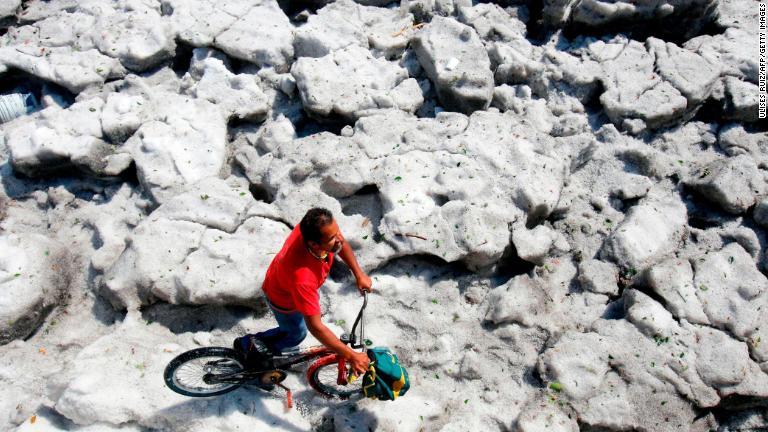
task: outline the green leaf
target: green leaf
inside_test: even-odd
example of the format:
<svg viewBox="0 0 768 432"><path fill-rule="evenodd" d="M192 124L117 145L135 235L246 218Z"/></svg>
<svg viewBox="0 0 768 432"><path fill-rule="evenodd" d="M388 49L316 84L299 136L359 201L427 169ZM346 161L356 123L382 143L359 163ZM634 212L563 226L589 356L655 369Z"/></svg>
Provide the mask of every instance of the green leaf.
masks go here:
<svg viewBox="0 0 768 432"><path fill-rule="evenodd" d="M341 326L342 326L347 322L343 319L340 319L335 321L336 325Z"/></svg>
<svg viewBox="0 0 768 432"><path fill-rule="evenodd" d="M247 194L244 192L240 192L240 194L238 195L243 196Z"/></svg>
<svg viewBox="0 0 768 432"><path fill-rule="evenodd" d="M438 374L433 375L436 377L434 378L439 380L440 378Z"/></svg>
<svg viewBox="0 0 768 432"><path fill-rule="evenodd" d="M95 112L96 110L96 109L92 107L90 108L89 109L90 112Z"/></svg>
<svg viewBox="0 0 768 432"><path fill-rule="evenodd" d="M368 235L366 235L361 238L364 240L366 240L368 237Z"/></svg>
<svg viewBox="0 0 768 432"><path fill-rule="evenodd" d="M708 289L708 287L706 285L702 284L700 284L699 289L702 291L707 291Z"/></svg>
<svg viewBox="0 0 768 432"><path fill-rule="evenodd" d="M20 273L16 273L15 272L14 277L18 277L22 274Z"/></svg>
<svg viewBox="0 0 768 432"><path fill-rule="evenodd" d="M430 301L434 304L438 304L438 300L437 299L433 299Z"/></svg>
<svg viewBox="0 0 768 432"><path fill-rule="evenodd" d="M465 399L464 402L464 404L467 404L469 400L470 399Z"/></svg>
<svg viewBox="0 0 768 432"><path fill-rule="evenodd" d="M200 194L200 198L203 200L206 200L210 198L209 195L205 194L201 195Z"/></svg>
<svg viewBox="0 0 768 432"><path fill-rule="evenodd" d="M561 392L562 390L562 384L557 381L554 381L549 384L549 388L554 391L557 392Z"/></svg>
<svg viewBox="0 0 768 432"><path fill-rule="evenodd" d="M374 343L371 340L366 338L364 341L364 343L366 346L370 346Z"/></svg>
<svg viewBox="0 0 768 432"><path fill-rule="evenodd" d="M397 176L393 179L396 181L401 181L402 179L402 177L401 176Z"/></svg>

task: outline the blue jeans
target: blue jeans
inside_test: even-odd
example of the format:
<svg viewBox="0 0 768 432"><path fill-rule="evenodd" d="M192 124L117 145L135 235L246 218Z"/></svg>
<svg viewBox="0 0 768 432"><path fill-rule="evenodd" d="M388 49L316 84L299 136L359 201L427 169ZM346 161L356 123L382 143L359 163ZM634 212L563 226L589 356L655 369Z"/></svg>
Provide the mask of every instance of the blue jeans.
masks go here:
<svg viewBox="0 0 768 432"><path fill-rule="evenodd" d="M300 344L307 336L307 328L302 314L297 311L287 313L279 310L268 301L269 306L273 313L278 324L278 327L270 329L266 331L257 333L256 336L267 344L269 348L276 352L281 352L286 349L294 347Z"/></svg>

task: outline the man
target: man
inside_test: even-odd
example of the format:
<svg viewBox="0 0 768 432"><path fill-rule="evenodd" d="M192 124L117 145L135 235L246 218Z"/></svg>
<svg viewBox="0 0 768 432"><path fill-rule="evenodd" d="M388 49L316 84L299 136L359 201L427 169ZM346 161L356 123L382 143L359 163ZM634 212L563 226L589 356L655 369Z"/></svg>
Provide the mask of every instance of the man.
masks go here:
<svg viewBox="0 0 768 432"><path fill-rule="evenodd" d="M366 373L369 361L367 354L355 351L340 341L333 332L322 323L318 290L327 277L336 254L350 267L356 279L357 287L360 292L372 290L370 277L359 267L351 248L345 241L331 212L323 208L311 208L288 237L279 253L275 256L268 269L262 287L274 315L278 323L277 327L255 335L277 352L295 346L304 340L308 330L320 342L349 361L353 370L359 374Z"/></svg>

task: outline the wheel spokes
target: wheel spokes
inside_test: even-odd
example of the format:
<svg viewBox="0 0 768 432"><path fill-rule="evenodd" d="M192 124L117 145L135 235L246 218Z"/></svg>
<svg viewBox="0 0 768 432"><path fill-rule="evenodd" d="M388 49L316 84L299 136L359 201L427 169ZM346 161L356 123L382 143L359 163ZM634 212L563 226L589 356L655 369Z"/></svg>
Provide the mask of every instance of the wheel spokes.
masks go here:
<svg viewBox="0 0 768 432"><path fill-rule="evenodd" d="M327 388L329 392L342 395L355 393L358 389L358 383L355 381L349 382L346 376L341 377L340 373L346 375L344 371L339 370L338 364L333 364L328 366L319 368L317 372L317 379L318 383Z"/></svg>
<svg viewBox="0 0 768 432"><path fill-rule="evenodd" d="M186 362L179 366L173 374L173 380L175 384L191 392L200 392L207 393L217 391L234 384L230 382L214 382L206 381L205 377L234 374L238 372L242 371L242 367L235 361L218 357L200 357Z"/></svg>

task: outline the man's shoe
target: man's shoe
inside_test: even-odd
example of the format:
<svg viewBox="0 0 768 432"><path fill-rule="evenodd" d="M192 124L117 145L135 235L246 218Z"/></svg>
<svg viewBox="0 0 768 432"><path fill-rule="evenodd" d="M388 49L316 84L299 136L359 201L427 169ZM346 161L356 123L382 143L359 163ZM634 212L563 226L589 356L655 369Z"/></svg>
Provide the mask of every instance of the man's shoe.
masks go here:
<svg viewBox="0 0 768 432"><path fill-rule="evenodd" d="M247 341L248 335L237 338L233 340L233 348L236 353L240 356L244 358L247 352L247 347L248 343Z"/></svg>
<svg viewBox="0 0 768 432"><path fill-rule="evenodd" d="M233 348L237 353L246 368L259 370L272 368L272 351L255 335L249 334L242 337L236 338L233 343Z"/></svg>

